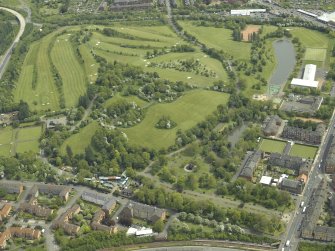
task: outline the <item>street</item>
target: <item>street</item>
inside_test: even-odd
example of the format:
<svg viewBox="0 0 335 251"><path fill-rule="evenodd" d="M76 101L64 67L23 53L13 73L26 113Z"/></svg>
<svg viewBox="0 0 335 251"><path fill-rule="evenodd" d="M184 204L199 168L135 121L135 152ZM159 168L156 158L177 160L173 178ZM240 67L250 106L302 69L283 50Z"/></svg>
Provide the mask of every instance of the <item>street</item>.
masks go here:
<svg viewBox="0 0 335 251"><path fill-rule="evenodd" d="M0 80L2 76L10 59L12 52L13 49L19 41L24 32L26 23L24 17L19 13L13 10L7 8L1 7L0 6L0 10L3 10L11 13L16 16L19 21L20 25L20 28L18 33L15 39L12 44L3 56L2 59L2 61L0 61Z"/></svg>
<svg viewBox="0 0 335 251"><path fill-rule="evenodd" d="M303 217L302 208L299 208L302 201L303 201L305 207L314 206L309 204L311 197L313 189L317 187L324 176L323 164L328 152L331 143L334 137L335 113L333 115L330 121L328 130L325 135L313 164L310 171L308 180L302 195L298 197L296 204L296 209L294 212L294 214L287 227L286 233L283 238L279 250L282 248L287 251L292 251L297 250L298 245L300 236L300 225L301 227ZM290 243L289 247L285 247L285 242L290 239Z"/></svg>

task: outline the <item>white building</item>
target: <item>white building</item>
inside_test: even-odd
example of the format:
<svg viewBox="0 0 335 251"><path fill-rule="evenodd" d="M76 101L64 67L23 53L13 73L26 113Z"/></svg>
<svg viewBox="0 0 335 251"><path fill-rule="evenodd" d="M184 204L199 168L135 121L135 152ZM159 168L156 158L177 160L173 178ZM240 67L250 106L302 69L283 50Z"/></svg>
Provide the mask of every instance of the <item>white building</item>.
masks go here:
<svg viewBox="0 0 335 251"><path fill-rule="evenodd" d="M335 22L335 12L331 13L325 13L322 15L316 18L320 21L327 23L331 22Z"/></svg>
<svg viewBox="0 0 335 251"><path fill-rule="evenodd" d="M268 176L262 176L260 182L260 184L266 185L270 185L272 180L272 177Z"/></svg>
<svg viewBox="0 0 335 251"><path fill-rule="evenodd" d="M304 74L302 79L294 78L293 78L291 82L291 86L298 87L303 87L318 88L319 82L317 81L315 81L316 65L312 64L307 64L305 67Z"/></svg>
<svg viewBox="0 0 335 251"><path fill-rule="evenodd" d="M239 10L231 10L230 13L231 15L246 16L250 16L251 13L265 13L266 11L266 9L243 9Z"/></svg>

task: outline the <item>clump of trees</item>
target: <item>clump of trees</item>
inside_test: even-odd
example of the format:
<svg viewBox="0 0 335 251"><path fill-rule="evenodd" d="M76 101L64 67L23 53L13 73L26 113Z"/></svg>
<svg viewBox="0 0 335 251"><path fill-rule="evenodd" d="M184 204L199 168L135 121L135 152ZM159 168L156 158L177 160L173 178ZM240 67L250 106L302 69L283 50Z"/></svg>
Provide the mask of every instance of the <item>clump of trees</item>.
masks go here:
<svg viewBox="0 0 335 251"><path fill-rule="evenodd" d="M168 116L162 116L156 124L155 127L161 129L170 129L174 128L177 124Z"/></svg>

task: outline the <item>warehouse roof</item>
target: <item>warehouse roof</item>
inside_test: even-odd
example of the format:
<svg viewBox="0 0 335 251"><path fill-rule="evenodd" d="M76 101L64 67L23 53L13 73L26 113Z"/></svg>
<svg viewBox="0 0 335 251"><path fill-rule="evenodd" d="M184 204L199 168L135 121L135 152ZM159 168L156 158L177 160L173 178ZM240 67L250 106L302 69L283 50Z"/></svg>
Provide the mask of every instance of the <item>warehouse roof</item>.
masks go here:
<svg viewBox="0 0 335 251"><path fill-rule="evenodd" d="M314 81L308 80L303 79L293 78L291 82L291 85L306 87L308 87L317 88L318 86L318 81Z"/></svg>

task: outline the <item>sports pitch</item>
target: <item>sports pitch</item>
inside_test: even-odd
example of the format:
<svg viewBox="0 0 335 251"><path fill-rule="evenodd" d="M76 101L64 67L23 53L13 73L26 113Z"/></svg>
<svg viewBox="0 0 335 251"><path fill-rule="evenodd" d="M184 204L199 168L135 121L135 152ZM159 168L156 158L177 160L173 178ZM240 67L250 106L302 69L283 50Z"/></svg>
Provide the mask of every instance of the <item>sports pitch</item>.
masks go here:
<svg viewBox="0 0 335 251"><path fill-rule="evenodd" d="M322 48L306 48L306 51L304 56L304 60L321 61L321 62L325 61L326 57L327 50Z"/></svg>

